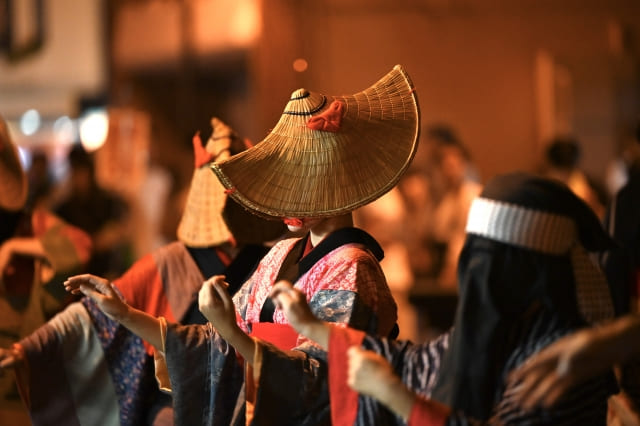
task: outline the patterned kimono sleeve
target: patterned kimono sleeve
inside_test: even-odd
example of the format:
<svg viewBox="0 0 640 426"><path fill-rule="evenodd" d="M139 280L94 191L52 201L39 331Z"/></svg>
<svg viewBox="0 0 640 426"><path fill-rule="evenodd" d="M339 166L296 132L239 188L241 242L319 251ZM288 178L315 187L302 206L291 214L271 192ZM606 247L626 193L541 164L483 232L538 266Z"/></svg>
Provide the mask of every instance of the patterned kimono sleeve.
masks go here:
<svg viewBox="0 0 640 426"><path fill-rule="evenodd" d="M172 390L174 415L178 425L231 425L237 401L240 395L244 377L243 367L235 352L213 329L210 324L181 326L176 324L167 324L165 343L165 357Z"/></svg>
<svg viewBox="0 0 640 426"><path fill-rule="evenodd" d="M252 277L243 284L233 297L233 301L236 308L236 318L238 326L245 332L249 333L250 331L246 321L246 313L249 299L251 296L251 292L253 288L254 277Z"/></svg>
<svg viewBox="0 0 640 426"><path fill-rule="evenodd" d="M354 245L347 245L328 254L306 275L295 285L305 293L312 312L319 318L325 321L339 323L364 331L371 335L388 336L396 324L397 318L397 307L378 262L369 252Z"/></svg>
<svg viewBox="0 0 640 426"><path fill-rule="evenodd" d="M107 426L120 425L119 409L116 389L110 375L102 347L94 330L90 316L83 305L79 302L72 304L34 332L20 341L19 345L25 355L26 363L25 367L17 371L17 381L21 395L29 411L31 421L34 426L57 425L91 425L99 424Z"/></svg>

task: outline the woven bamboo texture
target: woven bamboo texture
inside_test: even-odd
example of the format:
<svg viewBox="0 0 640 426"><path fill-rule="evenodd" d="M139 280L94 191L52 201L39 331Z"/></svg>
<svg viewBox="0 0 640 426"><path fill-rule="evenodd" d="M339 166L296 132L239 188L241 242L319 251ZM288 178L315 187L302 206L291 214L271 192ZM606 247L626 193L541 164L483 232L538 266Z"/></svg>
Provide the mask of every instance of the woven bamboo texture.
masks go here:
<svg viewBox="0 0 640 426"><path fill-rule="evenodd" d="M380 197L394 186L408 167L417 149L420 124L420 113L416 94L410 78L401 66L397 65L386 75L366 90L353 95L329 96L299 88L293 93L279 121L265 139L252 148L226 160L213 163L211 168L236 201L259 214L272 217L318 217L339 215L351 211ZM339 129L335 132L310 129L307 125L309 119L324 112L335 101L342 101L344 109Z"/></svg>

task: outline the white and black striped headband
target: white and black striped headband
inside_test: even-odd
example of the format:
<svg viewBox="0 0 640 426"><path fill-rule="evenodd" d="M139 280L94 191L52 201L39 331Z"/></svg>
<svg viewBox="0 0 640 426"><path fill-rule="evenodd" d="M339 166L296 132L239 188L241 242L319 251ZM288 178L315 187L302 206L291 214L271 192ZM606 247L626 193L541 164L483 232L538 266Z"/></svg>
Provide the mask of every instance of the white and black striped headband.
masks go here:
<svg viewBox="0 0 640 426"><path fill-rule="evenodd" d="M576 292L579 309L585 319L593 324L613 317L613 306L608 286L601 270L591 260L578 238L576 223L569 217L537 210L478 196L472 203L468 216L466 232L503 243L551 255L565 255L570 256L576 283Z"/></svg>
<svg viewBox="0 0 640 426"><path fill-rule="evenodd" d="M568 217L490 199L478 197L472 203L468 216L466 232L511 245L534 250L542 253L557 255L566 254L576 241L577 237L577 229L573 220Z"/></svg>

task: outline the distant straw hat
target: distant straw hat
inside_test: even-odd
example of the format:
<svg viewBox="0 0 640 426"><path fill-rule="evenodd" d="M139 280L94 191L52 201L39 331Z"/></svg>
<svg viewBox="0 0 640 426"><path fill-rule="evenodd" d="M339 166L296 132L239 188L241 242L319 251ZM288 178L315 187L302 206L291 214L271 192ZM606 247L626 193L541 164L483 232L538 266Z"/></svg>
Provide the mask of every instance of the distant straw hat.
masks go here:
<svg viewBox="0 0 640 426"><path fill-rule="evenodd" d="M419 108L415 91L410 78L399 64L390 72L369 88L353 95L329 96L301 89L294 91L280 120L264 140L251 149L223 161L218 160L211 166L214 172L234 199L246 207L268 217L314 217L339 215L351 211L380 197L394 186L408 167L417 149L420 124Z"/></svg>
<svg viewBox="0 0 640 426"><path fill-rule="evenodd" d="M1 116L0 118L0 208L13 211L20 210L24 205L26 201L28 189L26 176L20 162L17 148L14 144L10 136L7 124Z"/></svg>
<svg viewBox="0 0 640 426"><path fill-rule="evenodd" d="M242 244L257 244L273 240L284 233L284 226L280 223L264 220L240 207L228 197L219 181L209 170L208 163L212 161L227 158L231 155L245 150L248 145L227 125L216 117L211 119L212 133L204 148L198 135L194 136L193 141L195 160L195 168L183 214L177 232L178 239L191 247L206 247L219 245L228 242L234 242Z"/></svg>

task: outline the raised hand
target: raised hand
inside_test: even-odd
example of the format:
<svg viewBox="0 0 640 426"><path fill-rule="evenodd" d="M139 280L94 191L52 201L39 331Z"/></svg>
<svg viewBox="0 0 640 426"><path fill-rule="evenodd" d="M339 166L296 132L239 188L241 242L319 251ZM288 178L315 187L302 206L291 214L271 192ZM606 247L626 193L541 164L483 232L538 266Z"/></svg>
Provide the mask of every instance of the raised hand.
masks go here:
<svg viewBox="0 0 640 426"><path fill-rule="evenodd" d="M348 370L348 385L360 393L375 397L378 395L380 388L397 383L398 379L387 360L380 355L374 352L365 350L357 346L351 346L347 352L349 365Z"/></svg>
<svg viewBox="0 0 640 426"><path fill-rule="evenodd" d="M348 369L347 382L350 387L360 393L375 398L406 420L417 397L413 392L408 389L394 372L388 361L377 353L363 349L357 346L352 346L347 350L348 362Z"/></svg>
<svg viewBox="0 0 640 426"><path fill-rule="evenodd" d="M225 277L221 275L217 275L210 278L204 282L199 292L198 302L200 310L205 317L223 337L228 340L231 334L238 331L235 306L232 299L227 290L229 284L224 281Z"/></svg>
<svg viewBox="0 0 640 426"><path fill-rule="evenodd" d="M68 278L64 283L65 289L73 294L77 294L81 293L93 300L97 305L106 315L115 320L121 322L125 319L129 312L129 307L117 292L110 281L104 278L89 274L83 274Z"/></svg>
<svg viewBox="0 0 640 426"><path fill-rule="evenodd" d="M293 328L299 333L304 335L308 328L313 325L321 322L311 311L304 294L293 287L289 281L282 280L276 283L271 290L270 296L278 308L282 309L287 319Z"/></svg>
<svg viewBox="0 0 640 426"><path fill-rule="evenodd" d="M560 400L571 387L611 368L616 361L616 345L610 343L606 330L586 329L564 337L534 355L510 375L508 379L513 390L512 395L524 409L531 409L537 406L550 407Z"/></svg>
<svg viewBox="0 0 640 426"><path fill-rule="evenodd" d="M314 341L327 350L329 340L330 330L330 326L316 317L312 312L303 293L293 287L291 283L285 280L276 283L271 290L270 296L278 308L282 309L291 326L300 334Z"/></svg>
<svg viewBox="0 0 640 426"><path fill-rule="evenodd" d="M252 365L256 348L254 340L250 337L239 327L237 323L235 306L232 299L227 290L229 284L224 281L225 276L214 276L204 282L199 292L199 308L202 313L210 322L223 339L225 339L248 363Z"/></svg>

